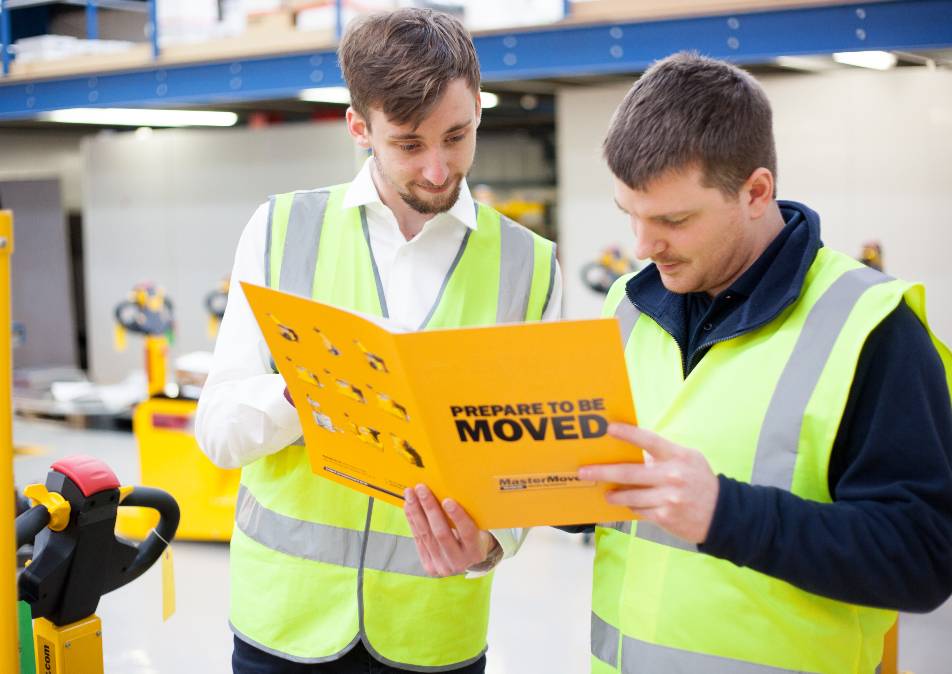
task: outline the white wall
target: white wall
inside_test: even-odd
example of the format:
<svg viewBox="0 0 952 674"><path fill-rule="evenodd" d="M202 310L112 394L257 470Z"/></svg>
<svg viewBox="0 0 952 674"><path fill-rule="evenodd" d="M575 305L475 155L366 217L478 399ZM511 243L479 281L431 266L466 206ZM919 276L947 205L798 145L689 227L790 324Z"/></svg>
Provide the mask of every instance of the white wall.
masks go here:
<svg viewBox="0 0 952 674"><path fill-rule="evenodd" d="M82 203L81 181L82 165L79 151L80 141L86 132L79 130L54 130L0 129L0 181L12 181L55 178L61 181L63 205L66 210L77 211L81 209Z"/></svg>
<svg viewBox="0 0 952 674"><path fill-rule="evenodd" d="M821 214L824 243L856 257L864 240L875 239L882 241L887 272L897 276L926 283L931 326L946 341L952 340L952 264L948 261L952 245L952 71L905 68L887 72L846 69L821 74L768 76L761 79L773 105L778 155L779 197L804 202ZM600 144L613 111L629 87L628 85L565 89L558 94L557 121L559 149L560 247L566 283L566 314L572 318L596 315L602 299L578 281L579 269L605 246L616 242L631 250L634 241L624 218L611 201L611 177L600 155Z"/></svg>
<svg viewBox="0 0 952 674"><path fill-rule="evenodd" d="M264 129L192 130L157 131L144 140L131 133L94 136L83 142L86 292L91 377L98 382L117 382L142 364L142 340L131 339L126 352L117 355L113 347L113 308L137 282L151 280L164 287L175 304L177 329L173 356L196 350L211 350L203 299L230 271L238 238L253 210L273 193L333 184L351 179L359 157L342 121L313 124L289 125Z"/></svg>

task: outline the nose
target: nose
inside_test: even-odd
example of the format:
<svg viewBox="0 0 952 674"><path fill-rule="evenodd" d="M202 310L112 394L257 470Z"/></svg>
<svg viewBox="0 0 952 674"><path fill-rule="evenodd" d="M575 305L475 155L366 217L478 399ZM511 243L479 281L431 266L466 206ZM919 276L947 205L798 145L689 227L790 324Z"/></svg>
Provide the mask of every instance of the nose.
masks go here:
<svg viewBox="0 0 952 674"><path fill-rule="evenodd" d="M422 173L424 179L432 185L439 186L443 186L450 174L448 163L447 159L440 150L435 150L427 155Z"/></svg>
<svg viewBox="0 0 952 674"><path fill-rule="evenodd" d="M652 229L632 218L631 225L636 238L635 254L638 259L649 259L661 253L666 247L666 243L653 232Z"/></svg>

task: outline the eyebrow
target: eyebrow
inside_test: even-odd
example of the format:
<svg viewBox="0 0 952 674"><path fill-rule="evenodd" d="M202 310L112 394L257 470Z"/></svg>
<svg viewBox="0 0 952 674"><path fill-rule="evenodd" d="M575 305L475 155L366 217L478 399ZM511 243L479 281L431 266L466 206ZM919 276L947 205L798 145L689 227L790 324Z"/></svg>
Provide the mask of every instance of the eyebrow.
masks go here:
<svg viewBox="0 0 952 674"><path fill-rule="evenodd" d="M653 220L670 221L678 220L692 215L695 211L691 209L683 211L679 211L649 216L649 219ZM613 198L614 203L619 210L626 214L629 214L627 210L615 199Z"/></svg>
<svg viewBox="0 0 952 674"><path fill-rule="evenodd" d="M680 211L655 215L650 217L655 220L672 221L684 219L695 212L692 210L686 210L684 211Z"/></svg>
<svg viewBox="0 0 952 674"><path fill-rule="evenodd" d="M417 140L421 138L419 134L410 132L412 133L393 135L389 136L390 140L402 141L411 140ZM471 125L472 121L467 121L455 125L446 130L443 135L451 134L465 129Z"/></svg>

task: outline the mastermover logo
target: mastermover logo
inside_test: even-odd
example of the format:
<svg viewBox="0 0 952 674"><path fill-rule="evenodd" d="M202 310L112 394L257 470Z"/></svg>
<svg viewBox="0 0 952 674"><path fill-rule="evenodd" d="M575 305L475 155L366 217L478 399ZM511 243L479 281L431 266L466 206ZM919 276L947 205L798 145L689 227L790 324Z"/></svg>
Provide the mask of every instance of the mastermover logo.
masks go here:
<svg viewBox="0 0 952 674"><path fill-rule="evenodd" d="M566 487L591 486L591 482L581 480L573 473L552 473L550 474L497 477L499 491L521 491L533 489L544 489Z"/></svg>

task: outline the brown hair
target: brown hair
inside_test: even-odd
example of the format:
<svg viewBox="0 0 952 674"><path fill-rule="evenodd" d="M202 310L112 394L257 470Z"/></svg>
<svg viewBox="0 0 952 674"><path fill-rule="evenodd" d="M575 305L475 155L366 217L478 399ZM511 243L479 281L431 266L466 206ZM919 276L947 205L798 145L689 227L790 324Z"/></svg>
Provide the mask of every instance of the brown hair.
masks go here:
<svg viewBox="0 0 952 674"><path fill-rule="evenodd" d="M369 122L369 108L380 108L389 120L397 124L411 123L417 127L439 100L446 85L459 78L463 78L477 97L481 81L479 64L471 38L460 22L448 14L420 8L403 8L392 12L372 15L357 20L347 28L339 46L338 57L343 75L350 91L352 108Z"/></svg>
<svg viewBox="0 0 952 674"><path fill-rule="evenodd" d="M776 178L776 152L772 129L771 107L763 89L749 74L730 64L682 51L653 64L632 87L615 113L603 145L604 155L613 174L632 189L644 190L650 182L668 171L679 171L696 164L703 172L705 185L718 188L727 195L734 196L756 168L767 168Z"/></svg>

